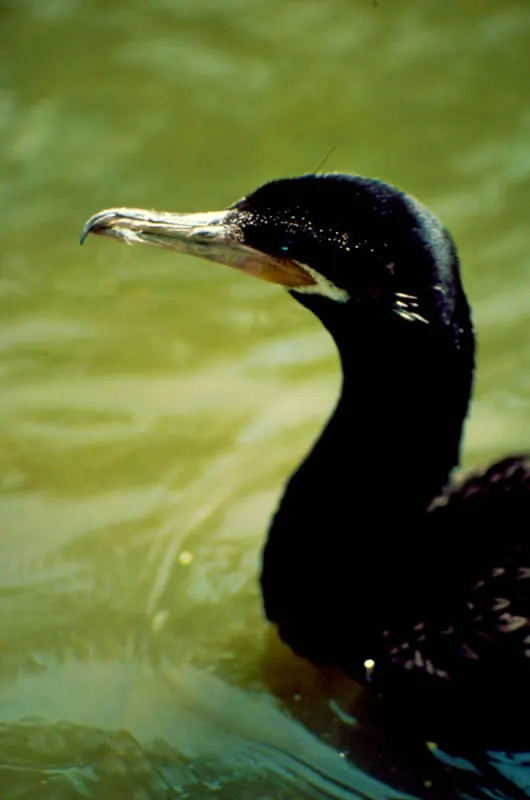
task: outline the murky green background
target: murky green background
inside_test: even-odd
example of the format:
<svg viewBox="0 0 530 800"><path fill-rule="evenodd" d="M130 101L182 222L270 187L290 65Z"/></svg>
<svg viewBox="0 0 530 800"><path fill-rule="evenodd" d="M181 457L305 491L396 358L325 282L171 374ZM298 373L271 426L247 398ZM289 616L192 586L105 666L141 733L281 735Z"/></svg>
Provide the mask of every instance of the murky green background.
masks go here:
<svg viewBox="0 0 530 800"><path fill-rule="evenodd" d="M458 797L466 790L460 773L382 733L369 700L337 676L319 674L278 645L262 619L256 580L261 542L283 481L314 438L334 402L339 382L334 348L317 322L282 291L213 264L93 238L80 250L77 237L85 218L102 207L128 205L187 211L221 208L270 178L315 170L333 147L325 168L385 177L416 194L444 219L459 243L480 341L477 387L465 442L465 465L530 447L530 238L530 6L527 0L377 0L3 0L0 7L0 349L2 353L0 407L0 797L10 799L254 798L258 800L325 798ZM341 709L362 719L353 727Z"/></svg>

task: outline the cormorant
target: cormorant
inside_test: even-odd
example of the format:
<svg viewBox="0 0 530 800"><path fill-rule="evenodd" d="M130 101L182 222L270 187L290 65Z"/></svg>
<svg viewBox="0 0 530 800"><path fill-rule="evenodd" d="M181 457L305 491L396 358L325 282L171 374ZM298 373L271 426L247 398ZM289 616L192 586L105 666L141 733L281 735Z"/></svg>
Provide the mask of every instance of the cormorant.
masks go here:
<svg viewBox="0 0 530 800"><path fill-rule="evenodd" d="M343 385L335 411L307 457L289 480L271 526L264 551L261 581L266 614L292 649L316 663L337 665L358 680L370 682L392 704L429 726L445 720L462 736L478 728L499 735L525 733L530 705L530 460L523 456L506 458L454 486L450 475L458 463L462 431L471 392L474 366L474 333L453 238L432 213L411 196L379 180L344 174L311 174L269 182L221 212L181 214L126 208L107 209L88 219L81 240L91 233L152 245L217 261L286 287L292 297L315 314L334 338L342 362Z"/></svg>

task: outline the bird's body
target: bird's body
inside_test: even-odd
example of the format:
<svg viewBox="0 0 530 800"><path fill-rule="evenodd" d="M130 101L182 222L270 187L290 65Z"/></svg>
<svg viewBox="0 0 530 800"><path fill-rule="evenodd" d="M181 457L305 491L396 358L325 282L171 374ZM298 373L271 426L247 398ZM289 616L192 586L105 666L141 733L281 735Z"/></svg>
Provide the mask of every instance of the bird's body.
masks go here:
<svg viewBox="0 0 530 800"><path fill-rule="evenodd" d="M110 209L91 218L85 230L202 255L286 286L294 298L317 315L337 343L343 370L343 386L336 409L310 453L289 481L270 529L264 552L261 582L266 613L294 651L319 664L335 664L360 680L369 680L381 694L415 709L425 721L457 716L466 731L466 721L495 716L495 727L506 727L508 706L517 698L522 721L530 710L530 464L523 456L505 460L453 487L450 475L459 462L460 442L472 386L474 363L474 334L453 240L432 214L410 196L379 181L344 175L310 175L268 183L226 210L206 215L174 215L130 209Z"/></svg>

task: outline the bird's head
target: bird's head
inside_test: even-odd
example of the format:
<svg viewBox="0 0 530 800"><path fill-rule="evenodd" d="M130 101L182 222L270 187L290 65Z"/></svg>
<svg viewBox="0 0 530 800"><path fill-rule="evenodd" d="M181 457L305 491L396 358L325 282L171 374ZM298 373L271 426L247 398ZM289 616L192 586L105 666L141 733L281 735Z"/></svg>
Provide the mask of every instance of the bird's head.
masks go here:
<svg viewBox="0 0 530 800"><path fill-rule="evenodd" d="M437 323L451 325L460 286L456 254L450 236L431 213L414 199L396 188L377 180L342 174L309 175L275 180L262 186L224 210L217 212L182 214L127 208L115 208L102 211L89 219L82 234L82 241L91 233L109 236L131 243L149 244L227 264L264 280L282 285L297 299L316 313L329 328L329 318L343 318L345 310L379 323L383 319L418 325Z"/></svg>

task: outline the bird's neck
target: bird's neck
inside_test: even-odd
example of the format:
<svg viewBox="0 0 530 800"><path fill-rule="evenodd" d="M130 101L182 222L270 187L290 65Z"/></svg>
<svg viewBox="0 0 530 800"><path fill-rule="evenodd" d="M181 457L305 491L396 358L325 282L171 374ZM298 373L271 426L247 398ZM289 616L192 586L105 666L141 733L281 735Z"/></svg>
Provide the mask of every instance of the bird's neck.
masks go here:
<svg viewBox="0 0 530 800"><path fill-rule="evenodd" d="M290 480L272 524L264 553L261 581L267 617L278 623L281 636L298 652L313 660L346 665L353 675L362 667L363 659L377 651L377 632L389 626L392 615L405 618L415 603L429 592L421 576L433 573L421 566L430 544L425 528L425 513L431 501L442 490L458 460L462 427L468 405L473 369L473 334L465 305L462 316L468 327L435 325L392 318L374 325L371 317L334 317L328 326L339 348L343 369L343 388L337 407L310 453ZM353 635L358 646L353 654L349 652Z"/></svg>
<svg viewBox="0 0 530 800"><path fill-rule="evenodd" d="M457 339L454 326L403 320L396 315L375 324L372 318L345 314L342 322L338 324L336 314L330 330L339 348L343 371L342 393L334 413L317 442L288 485L282 504L307 510L308 516L329 520L330 532L347 526L353 536L360 518L366 515L376 524L391 519L405 521L408 516L424 512L448 481L452 470L458 463L463 423L467 412L473 373L473 335L468 317L466 335ZM340 520L340 525L334 525L332 519Z"/></svg>
<svg viewBox="0 0 530 800"><path fill-rule="evenodd" d="M307 461L308 472L316 474L322 467L329 474L330 468L341 475L350 496L354 492L359 502L380 505L384 498L392 502L394 509L423 510L443 488L459 459L461 434L469 393L469 379L462 375L462 383L457 385L458 358L452 353L431 352L439 343L416 341L417 333L412 328L393 332L393 339L367 341L361 348L341 353L343 365L343 387L337 407Z"/></svg>

